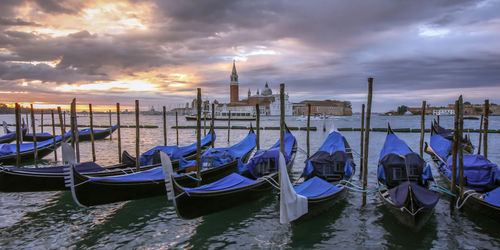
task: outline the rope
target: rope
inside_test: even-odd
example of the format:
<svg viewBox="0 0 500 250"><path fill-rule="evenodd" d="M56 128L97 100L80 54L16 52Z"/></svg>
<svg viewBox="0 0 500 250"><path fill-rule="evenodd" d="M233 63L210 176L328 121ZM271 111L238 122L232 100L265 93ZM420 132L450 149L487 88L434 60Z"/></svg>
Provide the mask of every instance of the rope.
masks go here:
<svg viewBox="0 0 500 250"><path fill-rule="evenodd" d="M261 178L263 179L273 186L275 188L278 190L280 190L280 188L278 184L276 183L275 183L274 179L270 178L266 176L262 177Z"/></svg>
<svg viewBox="0 0 500 250"><path fill-rule="evenodd" d="M421 207L416 211L414 213L410 211L405 207L401 207L400 210L402 211L406 210L407 212L413 216L417 214L420 210L421 210L425 207Z"/></svg>
<svg viewBox="0 0 500 250"><path fill-rule="evenodd" d="M476 194L479 194L477 193L473 190L468 190L463 193L463 194L467 194L468 192L468 194L461 204L459 205L460 198L457 199L455 206L457 209L461 209L467 200L472 196Z"/></svg>
<svg viewBox="0 0 500 250"><path fill-rule="evenodd" d="M88 179L86 181L79 183L73 186L75 187L79 186L91 181L92 180Z"/></svg>
<svg viewBox="0 0 500 250"><path fill-rule="evenodd" d="M191 176L191 174L189 173L185 174L184 175L196 181L200 182L203 180L201 178L199 179L195 177Z"/></svg>
<svg viewBox="0 0 500 250"><path fill-rule="evenodd" d="M363 193L372 194L377 192L383 189L377 188L376 188L372 190L366 190L355 188L345 185L341 184L337 184L337 186L342 188L346 188L352 191Z"/></svg>
<svg viewBox="0 0 500 250"><path fill-rule="evenodd" d="M297 147L298 151L299 151L304 154L307 155L307 151L301 148L302 147Z"/></svg>
<svg viewBox="0 0 500 250"><path fill-rule="evenodd" d="M436 184L431 184L433 185L430 185L429 189L432 190L436 191L449 195L453 197L456 197L456 195L451 192L451 191L444 187Z"/></svg>

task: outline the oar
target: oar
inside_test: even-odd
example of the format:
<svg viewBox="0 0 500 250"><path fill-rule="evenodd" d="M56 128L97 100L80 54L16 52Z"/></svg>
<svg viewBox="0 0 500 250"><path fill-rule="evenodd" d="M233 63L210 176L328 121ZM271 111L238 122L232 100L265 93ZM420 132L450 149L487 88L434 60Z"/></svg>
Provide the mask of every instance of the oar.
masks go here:
<svg viewBox="0 0 500 250"><path fill-rule="evenodd" d="M429 153L431 153L435 156L443 163L447 166L449 167L449 165L433 150L431 146L429 146L426 142L425 145L425 151Z"/></svg>

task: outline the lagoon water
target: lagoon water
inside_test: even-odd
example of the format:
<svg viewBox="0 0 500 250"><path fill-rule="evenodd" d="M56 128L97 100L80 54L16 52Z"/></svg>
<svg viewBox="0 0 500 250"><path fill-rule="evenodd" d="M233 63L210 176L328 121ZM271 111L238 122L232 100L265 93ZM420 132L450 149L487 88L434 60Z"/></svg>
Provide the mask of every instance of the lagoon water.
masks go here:
<svg viewBox="0 0 500 250"><path fill-rule="evenodd" d="M449 201L444 194L436 207L434 214L422 230L417 233L408 230L399 224L388 212L375 194L368 195L367 206L361 207L362 194L349 191L348 196L325 213L309 221L296 225L280 225L279 220L279 204L276 190L257 201L218 213L192 220L183 220L177 217L171 202L164 197L124 202L88 208L80 208L73 202L70 192L20 193L0 193L0 248L89 248L94 249L127 248L215 248L244 249L267 248L321 248L358 249L363 248L448 249L463 248L472 249L479 248L500 249L500 230L498 223L478 214L471 214L460 211L450 214ZM162 116L141 116L141 124L158 125L159 129L141 129L141 152L163 143ZM378 156L387 133L373 132L370 134L368 187L373 190L376 186L376 169ZM420 116L389 117L385 116L373 116L371 127L386 127L389 121L393 128L420 128ZM104 165L115 164L118 160L116 131L112 140L96 141L97 163ZM329 133L322 131L323 121L312 121L312 126L318 126L318 131L311 132L311 153L316 151ZM500 134L489 134L489 159L500 165ZM135 154L135 128L124 128L122 132L122 149ZM334 117L336 127L360 127L360 115L349 117ZM279 131L263 130L261 134L261 148L268 148L279 138ZM306 156L300 149L291 173L292 179L297 179L301 174ZM399 137L407 142L418 153L419 133L398 133ZM179 130L179 145L186 145L195 141L195 130ZM342 132L354 150L359 153L360 132ZM227 130L217 130L216 147L227 147ZM91 160L90 142L82 142L80 148L82 161ZM296 137L300 148L306 150L306 131L292 131ZM230 144L237 142L247 134L247 130L231 130ZM95 115L95 125L109 125L108 115ZM261 126L279 126L279 119L264 117ZM122 125L134 125L134 115L121 115ZM304 127L306 122L287 117L287 125ZM453 127L453 117L441 117L441 125L447 128ZM490 117L490 129L500 129L500 117ZM479 120L465 120L465 128L479 128ZM175 144L175 129L168 129L168 144ZM0 119L13 124L14 115L0 115ZM196 122L187 122L183 117L179 117L180 125L194 125ZM79 117L79 124L89 124L88 117ZM434 168L433 173L439 184L445 185ZM473 144L478 143L478 133L471 133ZM168 116L168 126L175 124L175 117ZM48 155L44 164L51 164L54 155ZM231 125L243 125L248 126L249 122L231 122ZM429 127L432 116L427 116L425 125ZM357 171L354 183L360 184ZM44 124L50 123L49 117L45 116ZM226 125L226 122L217 122L216 126ZM45 127L43 132L51 132L51 128ZM359 158L355 154L355 161L359 166ZM327 124L328 131L331 125L330 119ZM62 157L58 149L58 158ZM429 139L428 133L424 141Z"/></svg>

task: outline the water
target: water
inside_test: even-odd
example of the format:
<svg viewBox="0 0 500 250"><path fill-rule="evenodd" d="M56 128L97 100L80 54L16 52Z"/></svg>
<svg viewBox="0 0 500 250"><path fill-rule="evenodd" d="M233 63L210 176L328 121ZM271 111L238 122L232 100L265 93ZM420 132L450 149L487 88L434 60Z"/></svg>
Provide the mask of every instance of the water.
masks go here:
<svg viewBox="0 0 500 250"><path fill-rule="evenodd" d="M432 217L419 233L409 231L398 223L388 212L376 195L368 195L367 206L361 207L362 194L350 192L345 200L337 204L327 212L311 220L298 225L280 225L279 220L279 205L276 191L257 201L218 213L192 220L183 220L178 218L171 203L164 197L125 202L89 208L76 207L69 192L43 192L39 193L0 193L0 247L5 248L134 248L138 247L159 248L232 248L400 248L486 248L491 249L500 247L500 231L496 222L478 215L473 215L463 212L449 213L449 201L444 195L439 202ZM159 129L141 129L141 152L163 143L162 116L141 116L141 124L158 125ZM376 188L376 163L386 134L372 132L370 136L368 188ZM104 165L116 163L118 159L116 131L112 140L103 140L96 142L97 163ZM389 121L393 128L420 128L419 116L391 117L373 116L371 127L386 127ZM319 130L311 133L311 153L316 151L328 135L322 131L323 121L312 121L312 126L317 126ZM489 134L489 159L500 164L500 134ZM122 133L122 149L135 153L135 129L123 128ZM261 148L268 148L279 138L279 131L261 131ZM334 118L336 127L359 127L360 116ZM420 133L400 133L397 135L417 151ZM196 140L194 130L179 130L179 145L186 145ZM359 132L342 132L354 150L359 152L360 137ZM296 179L302 171L305 154L298 152L291 175ZM82 161L91 159L90 142L83 142L80 146ZM216 146L227 146L227 130L217 130ZM244 130L231 130L231 144L238 142L248 133ZM306 131L292 131L297 138L300 148L305 149ZM279 126L279 121L275 118L264 118L261 126ZM490 117L490 129L500 129L500 117ZM108 115L97 115L95 124L101 125L109 124ZM122 124L134 125L134 115L122 115ZM465 120L465 128L479 128L479 120ZM452 117L441 117L441 124L448 128L453 126ZM305 126L306 122L291 119L286 123L290 126ZM175 144L175 130L168 129L169 144ZM1 115L0 119L12 123L13 115ZM79 124L89 124L88 117L79 117ZM475 145L478 141L478 133L470 136ZM167 117L169 126L175 124L174 117ZM180 118L180 125L195 124ZM248 122L232 122L231 125L248 125ZM48 155L44 164L49 164L54 155ZM437 172L433 169L434 176L443 185ZM362 184L356 175L355 184ZM426 117L428 127L432 117ZM49 117L45 116L45 123L50 123ZM224 121L215 125L227 125ZM44 133L52 129L45 127Z"/></svg>

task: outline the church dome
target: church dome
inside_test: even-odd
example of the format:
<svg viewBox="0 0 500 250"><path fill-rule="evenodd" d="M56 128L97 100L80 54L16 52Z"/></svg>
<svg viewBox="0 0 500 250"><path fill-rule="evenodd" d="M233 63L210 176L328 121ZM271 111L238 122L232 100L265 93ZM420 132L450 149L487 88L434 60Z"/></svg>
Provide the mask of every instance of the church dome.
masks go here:
<svg viewBox="0 0 500 250"><path fill-rule="evenodd" d="M265 96L269 96L272 95L272 91L269 87L267 82L266 81L265 88L262 90L261 95Z"/></svg>

